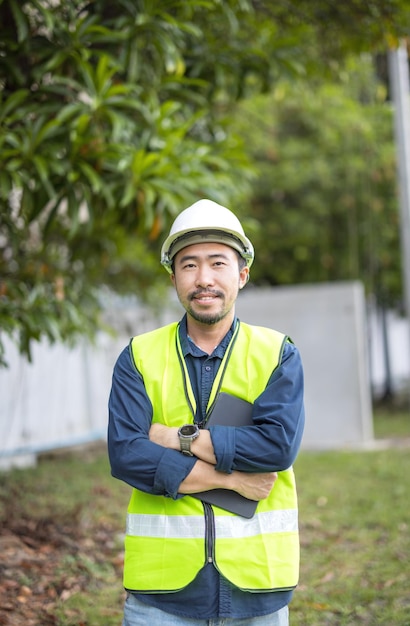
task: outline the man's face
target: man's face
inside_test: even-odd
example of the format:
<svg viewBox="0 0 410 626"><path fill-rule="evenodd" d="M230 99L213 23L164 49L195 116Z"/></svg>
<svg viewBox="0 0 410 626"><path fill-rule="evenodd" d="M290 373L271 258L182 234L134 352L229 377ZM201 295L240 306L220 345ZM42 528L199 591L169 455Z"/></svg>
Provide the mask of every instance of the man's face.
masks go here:
<svg viewBox="0 0 410 626"><path fill-rule="evenodd" d="M238 255L231 247L217 243L202 243L184 247L176 256L174 262L174 273L171 277L181 303L189 315L198 322L205 324L214 324L225 318L233 309L239 290L246 284L249 271L247 267L239 270Z"/></svg>

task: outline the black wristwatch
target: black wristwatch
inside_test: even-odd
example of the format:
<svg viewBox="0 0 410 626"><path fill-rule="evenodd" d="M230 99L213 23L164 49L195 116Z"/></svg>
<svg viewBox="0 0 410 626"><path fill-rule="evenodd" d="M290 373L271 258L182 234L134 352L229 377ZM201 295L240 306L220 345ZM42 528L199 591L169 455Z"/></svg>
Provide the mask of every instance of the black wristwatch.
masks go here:
<svg viewBox="0 0 410 626"><path fill-rule="evenodd" d="M182 453L188 456L193 456L193 453L191 451L191 443L199 436L200 432L199 427L195 424L185 424L178 429L178 434L180 442L180 449Z"/></svg>

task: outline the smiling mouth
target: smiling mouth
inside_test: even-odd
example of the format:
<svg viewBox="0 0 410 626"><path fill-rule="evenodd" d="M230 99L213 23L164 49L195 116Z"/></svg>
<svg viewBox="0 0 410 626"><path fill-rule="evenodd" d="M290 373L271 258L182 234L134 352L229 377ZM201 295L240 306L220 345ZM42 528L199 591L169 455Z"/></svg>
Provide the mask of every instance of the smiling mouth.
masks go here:
<svg viewBox="0 0 410 626"><path fill-rule="evenodd" d="M218 296L197 296L193 299L202 300L209 300L209 301L214 299Z"/></svg>
<svg viewBox="0 0 410 626"><path fill-rule="evenodd" d="M218 292L211 292L207 291L209 292L198 292L191 294L190 299L191 301L195 300L201 302L211 302L218 298L222 297L222 294Z"/></svg>

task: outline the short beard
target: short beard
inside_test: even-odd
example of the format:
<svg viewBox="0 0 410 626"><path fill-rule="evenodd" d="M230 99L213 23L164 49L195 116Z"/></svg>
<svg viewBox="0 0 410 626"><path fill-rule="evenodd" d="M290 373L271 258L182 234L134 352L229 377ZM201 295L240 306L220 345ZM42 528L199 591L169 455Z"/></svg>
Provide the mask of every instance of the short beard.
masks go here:
<svg viewBox="0 0 410 626"><path fill-rule="evenodd" d="M213 325L217 323L222 320L226 316L229 311L223 310L219 313L215 313L211 314L207 313L198 313L192 310L191 306L187 305L186 310L189 315L198 322L207 325ZM192 302L199 293L208 293L213 294L220 298L222 303L224 303L224 294L220 291L209 289L199 289L189 294L188 299L189 302Z"/></svg>
<svg viewBox="0 0 410 626"><path fill-rule="evenodd" d="M229 312L225 310L220 312L219 314L212 314L214 315L207 314L203 314L197 313L190 308L189 306L186 310L190 317L203 324L208 325L213 325L224 319Z"/></svg>

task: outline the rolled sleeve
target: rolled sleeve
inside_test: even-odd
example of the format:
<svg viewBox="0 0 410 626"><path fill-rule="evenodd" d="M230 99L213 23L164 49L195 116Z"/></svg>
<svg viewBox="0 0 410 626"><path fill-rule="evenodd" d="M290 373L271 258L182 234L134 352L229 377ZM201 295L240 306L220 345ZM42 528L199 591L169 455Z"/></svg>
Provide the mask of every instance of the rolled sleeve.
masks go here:
<svg viewBox="0 0 410 626"><path fill-rule="evenodd" d="M173 450L166 450L159 461L155 475L153 488L156 493L161 494L176 499L183 496L178 491L180 484L188 475L191 471L197 459L193 457L184 456Z"/></svg>
<svg viewBox="0 0 410 626"><path fill-rule="evenodd" d="M216 470L226 473L231 473L235 455L236 442L236 429L228 426L213 426L209 429L212 442L217 463L215 467Z"/></svg>

